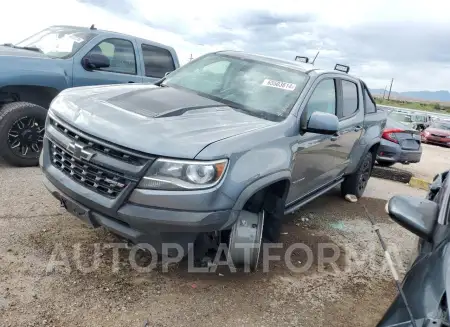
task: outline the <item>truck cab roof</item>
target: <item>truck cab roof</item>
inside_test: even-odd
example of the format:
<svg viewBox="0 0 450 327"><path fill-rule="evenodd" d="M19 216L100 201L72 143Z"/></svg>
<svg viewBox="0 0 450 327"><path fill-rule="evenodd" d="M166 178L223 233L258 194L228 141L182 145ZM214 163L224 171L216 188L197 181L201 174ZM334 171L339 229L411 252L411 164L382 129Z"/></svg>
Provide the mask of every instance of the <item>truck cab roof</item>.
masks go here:
<svg viewBox="0 0 450 327"><path fill-rule="evenodd" d="M111 37L115 37L124 38L128 39L133 38L139 41L139 42L163 48L170 50L174 50L173 47L157 42L147 39L142 38L127 34L111 31L105 30L89 27L84 27L68 25L54 25L49 28L68 28L82 32L88 33L92 33L98 35L104 35L106 34Z"/></svg>
<svg viewBox="0 0 450 327"><path fill-rule="evenodd" d="M295 69L308 74L312 73L318 75L328 73L337 74L341 74L345 76L350 76L353 78L360 80L360 79L354 76L341 71L329 69L323 69L308 63L297 61L268 56L250 53L242 51L228 50L216 52L219 53L244 59L254 60L285 67L286 68Z"/></svg>

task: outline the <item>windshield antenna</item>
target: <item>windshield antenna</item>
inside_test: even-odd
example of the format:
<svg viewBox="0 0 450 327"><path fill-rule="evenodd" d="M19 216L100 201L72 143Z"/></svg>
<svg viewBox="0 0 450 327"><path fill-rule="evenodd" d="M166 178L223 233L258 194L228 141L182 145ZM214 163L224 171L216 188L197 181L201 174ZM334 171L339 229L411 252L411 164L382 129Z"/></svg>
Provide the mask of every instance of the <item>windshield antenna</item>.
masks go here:
<svg viewBox="0 0 450 327"><path fill-rule="evenodd" d="M398 291L404 303L411 321L413 327L417 327L417 325L410 308L405 295L401 287L399 279L398 274L395 268L391 257L388 251L385 243L380 233L379 228L375 223L373 219L369 213L365 205L362 205L370 222L379 239L381 245L383 249L385 257L390 269L396 285Z"/></svg>

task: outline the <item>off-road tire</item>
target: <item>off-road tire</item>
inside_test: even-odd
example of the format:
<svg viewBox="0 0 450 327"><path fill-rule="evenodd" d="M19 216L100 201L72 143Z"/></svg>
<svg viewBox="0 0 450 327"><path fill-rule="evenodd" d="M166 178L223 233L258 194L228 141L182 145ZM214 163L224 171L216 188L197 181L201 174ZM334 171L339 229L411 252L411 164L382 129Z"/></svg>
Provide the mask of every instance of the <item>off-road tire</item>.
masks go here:
<svg viewBox="0 0 450 327"><path fill-rule="evenodd" d="M355 195L358 199L362 196L366 187L372 171L373 163L373 154L369 151L363 158L357 170L352 174L345 177L345 179L341 185L341 192L342 196L349 194Z"/></svg>
<svg viewBox="0 0 450 327"><path fill-rule="evenodd" d="M395 163L396 162L383 161L377 160L377 164L382 167L390 167L394 165Z"/></svg>
<svg viewBox="0 0 450 327"><path fill-rule="evenodd" d="M11 128L15 123L15 122L24 117L33 117L41 121L45 121L47 114L47 110L44 108L38 105L26 102L14 102L3 105L0 110L0 156L9 164L13 166L24 167L28 167L37 166L39 163L39 153L33 153L31 157L22 157L16 154L10 147L8 139L9 139L9 132Z"/></svg>

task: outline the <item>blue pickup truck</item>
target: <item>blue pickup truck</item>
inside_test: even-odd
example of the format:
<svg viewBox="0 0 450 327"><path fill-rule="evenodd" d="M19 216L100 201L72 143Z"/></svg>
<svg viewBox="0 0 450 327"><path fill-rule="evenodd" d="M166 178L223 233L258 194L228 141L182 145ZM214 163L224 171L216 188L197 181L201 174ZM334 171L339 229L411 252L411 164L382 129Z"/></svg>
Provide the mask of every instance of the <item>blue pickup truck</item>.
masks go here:
<svg viewBox="0 0 450 327"><path fill-rule="evenodd" d="M45 120L50 103L59 92L67 88L82 86L121 83L153 83L179 67L178 56L173 48L162 44L119 33L97 30L93 24L90 28L69 26L52 26L32 36L17 44L5 44L0 47L0 155L8 163L15 166L37 166L43 142ZM92 92L98 92L96 87Z"/></svg>

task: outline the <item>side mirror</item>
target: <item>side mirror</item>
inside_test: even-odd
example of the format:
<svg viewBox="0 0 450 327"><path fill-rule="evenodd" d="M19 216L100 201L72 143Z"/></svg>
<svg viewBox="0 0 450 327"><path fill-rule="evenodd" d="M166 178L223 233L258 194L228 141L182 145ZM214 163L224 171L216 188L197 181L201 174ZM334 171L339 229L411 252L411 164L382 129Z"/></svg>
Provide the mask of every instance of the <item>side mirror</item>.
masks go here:
<svg viewBox="0 0 450 327"><path fill-rule="evenodd" d="M110 62L109 58L102 54L95 53L91 53L84 57L82 63L84 68L88 69L89 70L97 69L110 67Z"/></svg>
<svg viewBox="0 0 450 327"><path fill-rule="evenodd" d="M307 123L306 130L304 131L308 132L328 135L332 135L338 132L339 128L339 120L336 115L329 113L319 112L317 111L312 113Z"/></svg>
<svg viewBox="0 0 450 327"><path fill-rule="evenodd" d="M390 217L400 225L421 238L430 241L436 223L438 218L439 210L438 203L418 197L398 195L391 198L387 205L387 211Z"/></svg>

